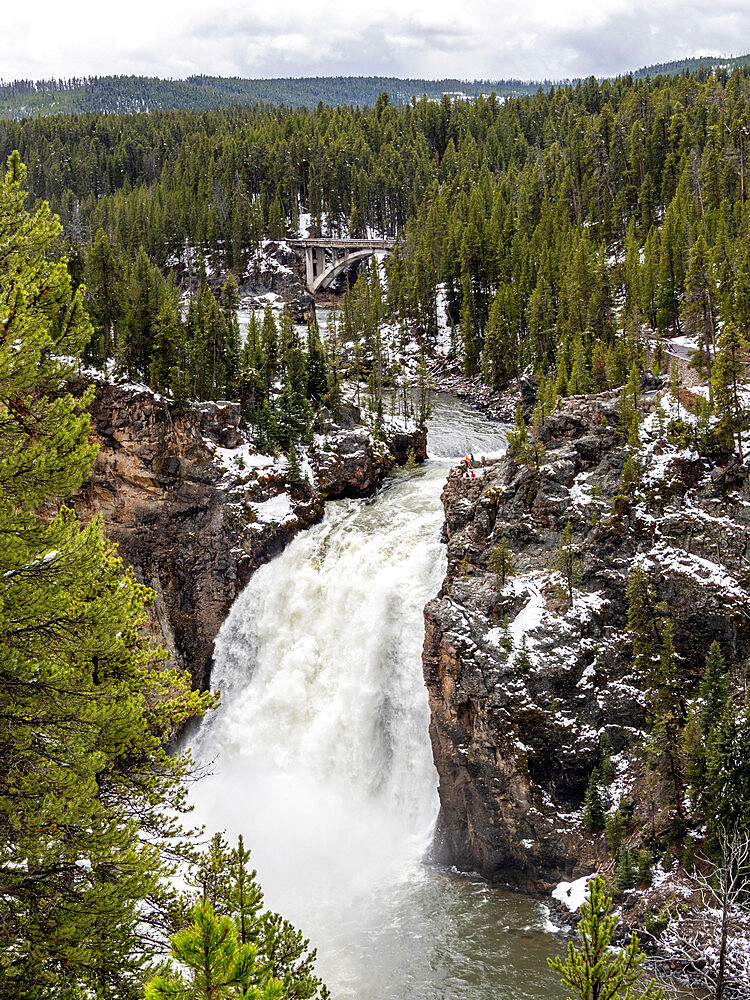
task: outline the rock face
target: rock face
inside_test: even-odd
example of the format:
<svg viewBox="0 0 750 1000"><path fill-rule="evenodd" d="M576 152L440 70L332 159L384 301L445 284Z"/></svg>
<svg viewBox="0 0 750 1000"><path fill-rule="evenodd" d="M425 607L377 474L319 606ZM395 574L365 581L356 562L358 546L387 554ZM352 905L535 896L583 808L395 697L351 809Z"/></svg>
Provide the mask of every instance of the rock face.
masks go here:
<svg viewBox="0 0 750 1000"><path fill-rule="evenodd" d="M324 498L372 494L394 463L405 458L402 435L394 441L394 454L358 423L359 415L353 406L346 413L345 429L329 421L327 433L318 435L308 454L311 486L289 489L281 463L260 459L246 441L236 403L206 403L177 415L165 401L148 391L112 385L100 385L90 414L100 450L91 476L73 502L82 519L101 514L105 534L118 544L122 559L133 566L138 579L156 591L151 627L154 639L170 649L178 666L189 671L197 687L209 686L213 641L233 602L256 568L280 552L298 531L322 517ZM424 433L416 432L409 439L409 450L423 461L426 445Z"/></svg>
<svg viewBox="0 0 750 1000"><path fill-rule="evenodd" d="M747 471L739 465L712 466L691 447L676 443L665 428L676 415L654 408L641 427L641 470L639 487L626 496L620 483L627 450L617 432L617 394L569 399L540 429L545 450L540 470L522 466L507 455L474 480L454 469L443 492L449 567L441 592L425 609L424 674L431 704L431 739L440 781L440 813L434 845L435 860L533 890L611 865L603 836L586 834L580 813L588 780L599 759L600 733L606 732L612 743L615 781L608 793L610 806L624 796L637 823L659 830L670 822L659 791L643 777L647 695L641 680L633 677L631 642L626 626L626 584L636 564L650 571L659 599L667 601L688 686L699 676L708 645L718 637L726 656L737 664L750 653L746 559L750 542L750 508ZM504 537L513 553L516 571L501 589L499 577L486 569L490 552ZM572 602L559 554L563 530L569 521L573 532Z"/></svg>
<svg viewBox="0 0 750 1000"><path fill-rule="evenodd" d="M265 240L250 260L247 271L241 283L240 290L244 303L261 312L269 302L269 298L282 301L295 323L306 323L309 317L314 314L315 300L305 287L303 279L304 267L298 254L291 250L284 241Z"/></svg>

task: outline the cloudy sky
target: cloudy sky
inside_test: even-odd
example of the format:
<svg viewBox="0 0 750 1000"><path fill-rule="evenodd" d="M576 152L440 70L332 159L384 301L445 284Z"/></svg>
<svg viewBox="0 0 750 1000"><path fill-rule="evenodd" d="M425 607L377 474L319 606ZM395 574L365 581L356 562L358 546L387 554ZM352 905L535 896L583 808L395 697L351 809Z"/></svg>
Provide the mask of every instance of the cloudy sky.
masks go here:
<svg viewBox="0 0 750 1000"><path fill-rule="evenodd" d="M179 77L197 73L251 77L354 74L427 77L556 79L593 74L606 75L693 54L740 54L750 51L750 4L745 0L496 0L370 0L345 0L341 3L297 0L133 0L115 5L103 0L36 0L4 6L0 36L0 79L127 73Z"/></svg>

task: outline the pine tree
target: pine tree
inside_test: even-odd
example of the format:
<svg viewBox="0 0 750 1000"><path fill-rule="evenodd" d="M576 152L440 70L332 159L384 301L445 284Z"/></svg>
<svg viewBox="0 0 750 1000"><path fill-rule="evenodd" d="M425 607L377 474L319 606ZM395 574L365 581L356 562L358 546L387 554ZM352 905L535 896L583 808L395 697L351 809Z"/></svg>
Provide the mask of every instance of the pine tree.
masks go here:
<svg viewBox="0 0 750 1000"><path fill-rule="evenodd" d="M322 344L317 320L314 315L308 327L307 346L307 383L306 394L308 398L318 404L324 399L329 389L329 375L325 351Z"/></svg>
<svg viewBox="0 0 750 1000"><path fill-rule="evenodd" d="M689 266L686 279L685 292L681 307L681 314L686 334L695 338L698 345L696 365L700 370L710 371L714 346L716 323L716 295L715 279L705 238L702 232L691 249Z"/></svg>
<svg viewBox="0 0 750 1000"><path fill-rule="evenodd" d="M295 446L291 442L287 456L288 464L286 475L286 479L289 484L293 486L300 486L303 482L303 477L299 463Z"/></svg>
<svg viewBox="0 0 750 1000"><path fill-rule="evenodd" d="M619 808L605 819L605 835L609 851L612 857L616 858L625 839L627 827L627 818L623 810Z"/></svg>
<svg viewBox="0 0 750 1000"><path fill-rule="evenodd" d="M719 431L729 437L730 445L736 440L740 461L743 460L742 434L750 421L750 413L743 399L741 385L746 379L746 367L740 356L741 351L748 346L747 342L733 323L728 322L724 326L719 337L719 348L714 360L711 381L714 404L720 419Z"/></svg>
<svg viewBox="0 0 750 1000"><path fill-rule="evenodd" d="M125 322L127 314L127 297L125 284L123 280L123 266L111 244L105 231L100 227L96 233L93 244L86 258L85 274L87 285L87 302L95 328L99 334L99 342L91 351L92 359L98 363L105 362L114 356L115 337Z"/></svg>
<svg viewBox="0 0 750 1000"><path fill-rule="evenodd" d="M612 749L611 741L606 731L601 731L599 739L599 768L603 784L607 786L611 785L615 776L614 768L611 757Z"/></svg>
<svg viewBox="0 0 750 1000"><path fill-rule="evenodd" d="M698 693L701 700L700 715L702 733L706 736L719 724L730 697L730 682L721 648L718 642L714 639L706 655L704 675Z"/></svg>
<svg viewBox="0 0 750 1000"><path fill-rule="evenodd" d="M652 727L648 740L649 759L664 773L679 824L683 821L683 768L680 756L681 734L685 716L683 682L679 667L680 659L674 647L673 624L669 619L664 625L661 651L658 661L652 664L649 680L650 686L648 717Z"/></svg>
<svg viewBox="0 0 750 1000"><path fill-rule="evenodd" d="M306 354L297 344L289 347L284 356L285 368L282 388L278 401L278 440L282 447L288 448L291 444L310 439L312 425L312 412L307 396L308 376Z"/></svg>
<svg viewBox="0 0 750 1000"><path fill-rule="evenodd" d="M503 590L508 577L514 574L515 570L513 555L508 545L506 538L504 536L499 543L493 547L487 562L487 569L498 576L498 590Z"/></svg>
<svg viewBox="0 0 750 1000"><path fill-rule="evenodd" d="M628 454L624 463L621 478L621 489L623 494L629 498L633 498L639 484L640 478L640 470L637 460L633 454Z"/></svg>
<svg viewBox="0 0 750 1000"><path fill-rule="evenodd" d="M662 643L664 604L658 601L654 586L646 570L640 566L635 566L631 574L626 589L627 611L627 627L632 637L634 664L641 672L648 675L651 668L656 650Z"/></svg>
<svg viewBox="0 0 750 1000"><path fill-rule="evenodd" d="M178 304L174 295L167 291L161 297L153 331L153 350L150 365L150 383L152 388L160 392L170 388L174 396L180 395L176 385L181 333Z"/></svg>
<svg viewBox="0 0 750 1000"><path fill-rule="evenodd" d="M729 701L723 715L712 736L707 755L707 783L710 807L706 812L713 830L729 830L750 833L750 709L745 707L738 709Z"/></svg>
<svg viewBox="0 0 750 1000"><path fill-rule="evenodd" d="M521 643L521 647L518 652L514 661L514 666L517 671L522 674L527 674L532 670L533 664L528 649L526 637L524 634ZM512 637L509 636L510 648L509 652L512 652Z"/></svg>
<svg viewBox="0 0 750 1000"><path fill-rule="evenodd" d="M525 452L528 446L528 432L526 423L524 419L520 404L516 408L514 427L513 430L507 432L508 449L508 454L512 457L520 459Z"/></svg>
<svg viewBox="0 0 750 1000"><path fill-rule="evenodd" d="M229 916L218 917L208 900L197 903L192 912L192 925L174 934L170 943L171 956L177 964L177 969L168 974L155 976L146 987L145 1000L228 1000L241 997L245 1000L281 1000L284 994L282 981L264 976L264 964L258 957L258 948L252 945L240 943L234 922Z"/></svg>
<svg viewBox="0 0 750 1000"><path fill-rule="evenodd" d="M223 334L223 344L218 346L222 354L223 370L223 382L221 386L222 394L228 398L236 399L239 388L241 360L240 333L237 312L239 304L239 292L236 279L231 272L225 280L221 291L220 304L224 327Z"/></svg>
<svg viewBox="0 0 750 1000"><path fill-rule="evenodd" d="M165 898L160 876L167 871L159 846L179 833L174 816L182 806L186 759L165 753L164 744L181 724L208 705L211 699L190 692L184 677L162 665L163 653L150 650L139 634L151 596L122 565L96 519L84 527L64 503L90 471L96 450L89 443L88 393L77 400L65 388L72 366L64 358L76 355L92 335L79 291L73 293L65 264L53 258L60 225L44 203L31 218L24 210L24 169L14 153L0 191L0 313L6 317L0 350L0 572L4 582L0 619L0 753L6 765L0 774L0 917L7 943L0 962L0 995L39 1000L96 993L116 999L130 994L139 974L148 928Z"/></svg>
<svg viewBox="0 0 750 1000"><path fill-rule="evenodd" d="M572 523L569 519L561 535L555 562L555 566L564 578L569 602L573 602L573 590L580 577L580 565L579 548L573 539Z"/></svg>
<svg viewBox="0 0 750 1000"><path fill-rule="evenodd" d="M605 894L603 877L597 876L588 883L588 900L582 904L578 930L581 946L569 942L566 958L548 959L550 967L559 974L563 984L578 1000L663 1000L663 989L657 988L653 979L644 984L642 969L646 956L640 949L637 935L633 932L627 947L613 950L611 943L617 926L616 918L610 915L613 900Z"/></svg>
<svg viewBox="0 0 750 1000"><path fill-rule="evenodd" d="M417 370L417 381L416 420L418 428L423 428L427 426L427 421L431 415L432 411L431 393L432 383L428 369L424 350L420 350L420 357Z"/></svg>
<svg viewBox="0 0 750 1000"><path fill-rule="evenodd" d="M585 795L583 810L583 820L585 828L590 832L601 832L605 826L604 808L601 794L599 770L595 768L591 774Z"/></svg>
<svg viewBox="0 0 750 1000"><path fill-rule="evenodd" d="M619 413L620 429L623 436L633 448L638 446L638 431L640 420L639 402L640 398L640 372L635 364L631 366L627 384L621 394L619 406Z"/></svg>
<svg viewBox="0 0 750 1000"><path fill-rule="evenodd" d="M618 892L624 892L635 887L637 883L637 870L632 853L626 844L623 844L619 851L615 872L615 886Z"/></svg>
<svg viewBox="0 0 750 1000"><path fill-rule="evenodd" d="M688 710L685 725L683 729L681 750L685 765L685 778L688 785L694 814L699 814L702 809L705 813L707 790L707 750L699 713L697 707L694 703Z"/></svg>
<svg viewBox="0 0 750 1000"><path fill-rule="evenodd" d="M282 983L281 1000L328 1000L328 990L314 971L316 952L310 949L308 940L280 915L263 909L263 894L257 879L257 873L249 868L249 854L240 835L236 848L230 849L221 835L217 833L187 877L191 888L183 896L176 917L178 928L188 926L195 905L211 904L216 918L230 917L233 922L239 947L252 946L256 953L257 978L264 987L269 980Z"/></svg>

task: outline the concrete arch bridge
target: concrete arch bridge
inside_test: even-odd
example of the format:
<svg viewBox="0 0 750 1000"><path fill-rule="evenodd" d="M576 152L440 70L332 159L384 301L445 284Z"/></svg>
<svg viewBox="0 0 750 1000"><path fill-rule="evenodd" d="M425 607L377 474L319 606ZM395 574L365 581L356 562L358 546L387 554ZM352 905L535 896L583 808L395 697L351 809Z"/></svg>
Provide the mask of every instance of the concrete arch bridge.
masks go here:
<svg viewBox="0 0 750 1000"><path fill-rule="evenodd" d="M390 253L395 245L395 239L366 240L325 238L311 237L307 239L286 241L291 248L304 251L306 259L306 282L308 290L313 294L319 290L327 288L337 279L342 272L361 260L368 258L375 252Z"/></svg>

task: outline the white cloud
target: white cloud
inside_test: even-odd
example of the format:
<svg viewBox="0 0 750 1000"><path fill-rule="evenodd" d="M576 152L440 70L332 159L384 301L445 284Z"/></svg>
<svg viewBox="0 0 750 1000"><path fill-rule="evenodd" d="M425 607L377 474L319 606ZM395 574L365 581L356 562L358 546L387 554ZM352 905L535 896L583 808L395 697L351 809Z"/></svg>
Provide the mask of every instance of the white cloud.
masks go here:
<svg viewBox="0 0 750 1000"><path fill-rule="evenodd" d="M134 0L110 9L95 0L38 0L26 6L15 5L3 13L3 30L0 36L0 71L4 79L139 73L172 77L200 73L255 77L339 74L477 78L554 78L610 74L688 55L714 52L735 55L750 49L750 11L743 0L668 0L654 3L643 0L528 0L524 4L476 0L469 6L443 0L346 0L338 5L286 0L275 2L217 0L208 7L203 0Z"/></svg>

